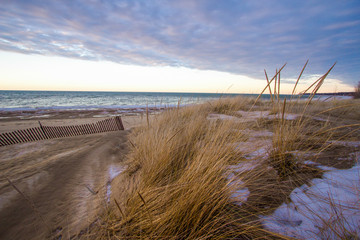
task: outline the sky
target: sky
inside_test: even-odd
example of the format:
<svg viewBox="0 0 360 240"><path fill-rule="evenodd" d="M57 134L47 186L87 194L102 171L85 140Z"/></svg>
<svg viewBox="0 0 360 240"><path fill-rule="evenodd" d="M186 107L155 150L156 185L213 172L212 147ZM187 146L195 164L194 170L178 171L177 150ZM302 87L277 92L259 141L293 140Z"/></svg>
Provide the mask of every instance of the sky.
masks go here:
<svg viewBox="0 0 360 240"><path fill-rule="evenodd" d="M0 0L0 90L64 90L109 91L202 92L237 93L257 93L266 86L265 68L270 78L286 63L281 75L282 89L284 93L290 92L305 62L309 59L309 63L303 75L299 90L322 75L336 62L323 87L322 92L351 91L360 79L360 0L354 0L156 0L58 0Z"/></svg>

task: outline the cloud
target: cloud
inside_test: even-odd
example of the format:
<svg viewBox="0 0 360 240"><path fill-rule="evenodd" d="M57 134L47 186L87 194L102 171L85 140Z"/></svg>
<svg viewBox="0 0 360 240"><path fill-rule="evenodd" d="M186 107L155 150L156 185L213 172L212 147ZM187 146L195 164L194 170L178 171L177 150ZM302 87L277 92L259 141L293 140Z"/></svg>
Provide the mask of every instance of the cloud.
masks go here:
<svg viewBox="0 0 360 240"><path fill-rule="evenodd" d="M332 24L325 27L326 30L334 30L341 29L345 28L352 27L360 25L360 20L356 20L358 21L350 21L338 23Z"/></svg>
<svg viewBox="0 0 360 240"><path fill-rule="evenodd" d="M224 71L263 79L263 69L274 71L288 61L284 77L292 78L297 75L306 60L310 58L309 71L313 74L324 73L334 62L339 61L333 73L336 77L351 85L358 81L355 77L360 75L360 4L357 0L342 1L329 0L325 4L315 0L305 1L271 1L267 0L253 1L248 0L242 1L193 0L171 1L163 0L145 1L135 0L113 1L82 0L54 1L29 1L5 0L0 7L0 49L31 54L54 55L92 60L106 60L121 63L152 66L180 66L201 69Z"/></svg>

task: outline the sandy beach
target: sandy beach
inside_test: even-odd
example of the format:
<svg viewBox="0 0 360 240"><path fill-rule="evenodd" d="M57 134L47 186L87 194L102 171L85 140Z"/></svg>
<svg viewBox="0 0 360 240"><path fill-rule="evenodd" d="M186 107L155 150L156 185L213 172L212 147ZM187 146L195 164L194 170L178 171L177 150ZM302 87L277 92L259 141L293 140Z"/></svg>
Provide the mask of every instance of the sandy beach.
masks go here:
<svg viewBox="0 0 360 240"><path fill-rule="evenodd" d="M126 130L112 132L31 142L1 147L0 164L1 168L0 189L0 239L41 239L48 238L55 239L60 235L66 239L78 234L96 220L97 216L107 203L110 192L110 183L120 168L123 157L127 150L127 135L131 128L139 125L146 119L138 112L121 117ZM113 115L102 111L79 111L50 113L45 116L38 114L23 114L15 113L9 114L4 118L0 119L0 133L39 126L39 119L43 125L52 126L74 125L95 122Z"/></svg>

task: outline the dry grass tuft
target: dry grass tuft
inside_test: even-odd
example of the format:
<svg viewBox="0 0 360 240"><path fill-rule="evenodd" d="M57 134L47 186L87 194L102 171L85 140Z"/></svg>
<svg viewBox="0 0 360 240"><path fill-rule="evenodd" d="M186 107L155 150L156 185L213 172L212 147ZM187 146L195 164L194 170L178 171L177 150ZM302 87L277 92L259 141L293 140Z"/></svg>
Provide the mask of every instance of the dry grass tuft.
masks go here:
<svg viewBox="0 0 360 240"><path fill-rule="evenodd" d="M236 199L231 196L240 188L244 187L239 178L235 180L229 177L230 173L229 169L230 161L240 157L233 149L233 144L240 140L245 135L233 131L235 124L228 121L221 122L208 120L209 108L202 106L194 106L165 112L149 123L149 127L145 126L134 131L130 139L133 144L133 148L128 158L126 175L128 180L135 178L139 180L123 193L115 197L119 203L117 207L122 212L115 224L110 227L111 234L132 238L140 238L144 235L148 238L191 239L204 239L233 238L241 236L246 239L253 238L265 234L254 221L251 225L238 215ZM234 184L235 181L242 184Z"/></svg>
<svg viewBox="0 0 360 240"><path fill-rule="evenodd" d="M354 95L353 95L355 99L359 99L360 97L360 80L357 85L356 87L355 85L355 88Z"/></svg>
<svg viewBox="0 0 360 240"><path fill-rule="evenodd" d="M215 113L233 115L236 111L243 110L247 111L255 102L255 99L247 97L237 96L239 97L227 98L221 98L217 100L210 102L208 102L207 111ZM257 105L261 105L261 102L258 102Z"/></svg>

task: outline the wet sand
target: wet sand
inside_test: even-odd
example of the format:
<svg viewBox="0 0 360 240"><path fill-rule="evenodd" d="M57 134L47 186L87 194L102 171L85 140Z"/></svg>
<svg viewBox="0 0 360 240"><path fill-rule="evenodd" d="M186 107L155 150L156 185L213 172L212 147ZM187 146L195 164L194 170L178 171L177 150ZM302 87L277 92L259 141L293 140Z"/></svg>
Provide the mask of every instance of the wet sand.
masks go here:
<svg viewBox="0 0 360 240"><path fill-rule="evenodd" d="M143 123L147 119L139 113L121 117L125 130L121 131L55 139L32 142L0 147L0 239L68 239L78 234L85 229L90 223L94 222L108 201L109 187L114 174L121 168L127 149L127 136L130 129ZM83 112L74 114L67 112L56 116L46 117L33 116L21 119L13 116L6 118L0 119L0 132L9 132L15 130L38 126L39 119L42 124L50 126L73 125L94 122L110 117L112 115L96 116L99 112Z"/></svg>

